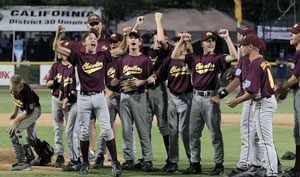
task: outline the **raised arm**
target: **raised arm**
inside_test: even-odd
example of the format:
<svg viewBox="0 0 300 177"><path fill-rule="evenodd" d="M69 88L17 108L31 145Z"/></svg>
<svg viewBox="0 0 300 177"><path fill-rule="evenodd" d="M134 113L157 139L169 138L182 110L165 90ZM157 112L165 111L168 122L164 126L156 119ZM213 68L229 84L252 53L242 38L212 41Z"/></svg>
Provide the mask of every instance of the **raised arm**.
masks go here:
<svg viewBox="0 0 300 177"><path fill-rule="evenodd" d="M183 37L182 35L180 39L177 43L176 43L172 53L171 56L172 59L183 60L185 60L185 55L182 54L180 50L180 48L181 50L184 44Z"/></svg>
<svg viewBox="0 0 300 177"><path fill-rule="evenodd" d="M64 26L60 24L58 27L55 38L53 44L53 49L54 51L62 54L68 57L69 55L70 57L71 50L61 46L61 36L62 34L65 30Z"/></svg>
<svg viewBox="0 0 300 177"><path fill-rule="evenodd" d="M166 42L165 37L164 30L162 24L162 15L163 17L162 13L158 12L156 14L155 12L155 17L157 32L157 39L161 44L164 49L167 49L168 47L167 40Z"/></svg>
<svg viewBox="0 0 300 177"><path fill-rule="evenodd" d="M127 40L126 39L128 35L131 31L132 30L131 27L125 27L123 30L123 38L119 46L114 49L112 49L110 50L111 54L113 57L117 57L125 53L126 53L126 52L128 48Z"/></svg>
<svg viewBox="0 0 300 177"><path fill-rule="evenodd" d="M231 62L232 61L237 60L237 52L235 48L229 35L229 33L227 29L221 29L218 31L218 35L225 40L226 43L229 50L229 55L225 58L227 62Z"/></svg>
<svg viewBox="0 0 300 177"><path fill-rule="evenodd" d="M135 24L132 29L133 30L138 30L139 26L142 24L145 19L144 16L139 16L139 18L138 16Z"/></svg>

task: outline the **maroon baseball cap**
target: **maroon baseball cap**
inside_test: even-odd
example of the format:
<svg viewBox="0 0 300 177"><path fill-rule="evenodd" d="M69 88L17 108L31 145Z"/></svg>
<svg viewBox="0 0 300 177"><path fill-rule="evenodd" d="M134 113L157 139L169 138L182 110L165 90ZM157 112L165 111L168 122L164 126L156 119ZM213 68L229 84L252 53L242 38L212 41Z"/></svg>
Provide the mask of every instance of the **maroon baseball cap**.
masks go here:
<svg viewBox="0 0 300 177"><path fill-rule="evenodd" d="M242 35L245 36L249 34L257 34L255 30L252 28L236 28L236 31Z"/></svg>
<svg viewBox="0 0 300 177"><path fill-rule="evenodd" d="M249 34L245 36L240 40L239 39L238 44L243 45L250 45L250 44L262 50L266 49L265 44L257 35L253 34Z"/></svg>
<svg viewBox="0 0 300 177"><path fill-rule="evenodd" d="M209 31L205 32L204 31L201 35L200 40L202 42L207 40L211 38L212 39L216 40L216 36L213 32Z"/></svg>
<svg viewBox="0 0 300 177"><path fill-rule="evenodd" d="M99 15L95 14L92 14L88 16L88 21L87 22L89 23L96 22L100 23L101 21L101 19Z"/></svg>
<svg viewBox="0 0 300 177"><path fill-rule="evenodd" d="M74 49L75 44L76 43L72 41L62 40L60 43L62 47L63 47L67 48L71 50L73 47Z"/></svg>
<svg viewBox="0 0 300 177"><path fill-rule="evenodd" d="M296 24L294 26L287 30L290 32L296 34L300 33L300 23Z"/></svg>
<svg viewBox="0 0 300 177"><path fill-rule="evenodd" d="M140 33L136 30L132 30L128 35L129 36L136 36L134 37L140 38L141 37Z"/></svg>
<svg viewBox="0 0 300 177"><path fill-rule="evenodd" d="M123 36L119 33L113 33L110 37L110 39L109 39L111 43L115 43L123 40Z"/></svg>

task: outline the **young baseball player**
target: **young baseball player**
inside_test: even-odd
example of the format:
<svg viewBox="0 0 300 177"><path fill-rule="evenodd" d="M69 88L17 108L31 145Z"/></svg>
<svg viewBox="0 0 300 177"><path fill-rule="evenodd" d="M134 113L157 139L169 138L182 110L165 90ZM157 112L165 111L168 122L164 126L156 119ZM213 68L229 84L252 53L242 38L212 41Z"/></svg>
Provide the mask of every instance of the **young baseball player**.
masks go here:
<svg viewBox="0 0 300 177"><path fill-rule="evenodd" d="M300 91L299 87L300 67L300 22L289 29L289 32L291 32L290 39L290 45L293 45L296 49L296 51L293 59L293 63L291 66L291 76L283 85L282 89L278 89L277 91L279 95L282 94L279 98L281 99L285 99L289 89L293 89L294 91L294 117L295 121L294 130L294 137L296 146L295 149L295 162L294 166L291 170L286 172L283 176L286 177L299 177L300 175ZM280 93L279 90L283 90Z"/></svg>
<svg viewBox="0 0 300 177"><path fill-rule="evenodd" d="M119 114L120 99L120 95L119 88L117 87L112 87L110 83L113 78L115 78L116 72L116 67L119 56L114 56L116 57L112 57L112 61L106 65L106 75L105 80L106 86L105 90L106 98L108 106L110 118L110 123L112 128L114 129L114 124L117 114ZM104 159L104 155L106 151L106 146L103 137L100 137L99 142L99 148L97 153L97 157L96 159L93 167L96 169L103 167ZM121 43L125 42L125 39L121 34L117 33L113 33L110 38L110 43L111 41L110 48L114 49L121 45L124 45Z"/></svg>
<svg viewBox="0 0 300 177"><path fill-rule="evenodd" d="M241 120L240 124L241 138L242 143L240 154L240 159L235 170L228 174L229 177L237 175L248 170L250 162L251 155L250 146L250 129L251 131L253 121L254 105L253 101L250 100L243 103L243 108ZM244 86L249 67L250 61L247 57L241 56L239 60L236 68L235 77L231 82L226 88L219 92L219 94L211 98L211 103L219 103L221 99L225 97L240 85L240 93L237 95L243 95L245 91L244 92L243 84ZM256 34L255 30L251 28L237 28L237 32L241 34L240 39L248 34ZM259 166L261 164L255 161L253 165Z"/></svg>
<svg viewBox="0 0 300 177"><path fill-rule="evenodd" d="M145 171L152 171L153 166L152 161L152 147L151 143L147 117L146 104L147 100L146 91L147 78L152 74L152 66L150 58L146 56L140 51L141 47L141 36L135 29L128 34L127 42L129 47L129 53L124 55L117 60L118 64L116 78L113 85L119 83L121 90L120 110L120 114L122 125L122 134L124 145L124 149L123 147L125 161L121 166L127 169L132 169L134 162L134 153L132 148L133 144L133 140L132 136L133 130L133 121L136 126L140 140L142 151L143 160L138 163L139 165L134 167L140 168Z"/></svg>
<svg viewBox="0 0 300 177"><path fill-rule="evenodd" d="M158 80L164 81L167 80L169 91L170 91L168 101L169 99L167 111L168 115L168 119L169 141L170 145L168 153L169 158L167 163L162 170L169 173L174 173L178 171L179 153L178 134L180 134L183 142L186 154L188 161L190 158L189 135L189 125L190 111L192 99L192 94L193 88L191 82L191 78L190 71L187 65L184 61L174 60L169 57L163 60L163 62L156 72L149 79L154 80L151 82ZM179 41L182 34L188 36L185 40L185 44L182 49L180 49L182 53L192 53L192 47L190 43L191 35L184 33L179 33L175 39L175 43Z"/></svg>
<svg viewBox="0 0 300 177"><path fill-rule="evenodd" d="M181 39L176 45L172 54L172 58L175 59L184 60L188 65L191 70L192 80L193 87L194 87L192 104L190 118L190 128L189 126L191 156L190 161L190 166L184 173L201 173L202 171L200 163L201 158L200 157L201 148L200 139L205 124L206 124L212 137L212 141L215 152L214 162L215 160L215 168L210 173L210 175L218 175L223 174L224 170L223 162L224 160L224 149L221 128L221 117L219 104L210 104L210 96L215 96L218 89L218 75L229 67L231 61L237 59L237 53L226 29L222 29L218 31L220 37L224 39L228 47L230 54L215 54L214 51L216 43L216 36L211 32L203 32L201 38L201 46L203 49L203 55L183 55L178 52L178 48L182 45L184 36Z"/></svg>
<svg viewBox="0 0 300 177"><path fill-rule="evenodd" d="M164 145L166 150L166 154L168 155L169 149L169 136L168 125L167 112L168 98L166 86L163 80L156 80L155 83L148 86L147 98L149 103L147 108L148 114L150 133L151 135L151 131L153 116L155 115L157 119L157 124L159 128L161 134L163 138ZM155 13L155 17L157 29L156 33L153 37L153 45L150 47L148 55L152 61L153 67L153 72L157 71L157 70L162 63L165 58L171 54L172 48L168 43L166 39L167 35L162 26L162 13ZM169 157L167 157L166 161L167 165L169 161ZM163 172L166 167L163 167Z"/></svg>
<svg viewBox="0 0 300 177"><path fill-rule="evenodd" d="M274 94L274 90L275 84L272 75L271 69L271 65L263 59L259 52L264 46L264 42L254 34L248 34L238 41L241 46L242 55L248 57L250 61L248 72L245 82L244 87L245 93L227 102L228 106L233 107L242 102L252 99L255 103L254 113L253 128L252 129L257 131L251 131L250 139L251 138L250 144L253 148L253 152L257 152L255 139L257 135L262 146L262 152L256 155L263 157L264 161L263 165L267 170L267 176L278 176L277 165L277 157L273 141L272 126L272 118L277 106L277 103Z"/></svg>
<svg viewBox="0 0 300 177"><path fill-rule="evenodd" d="M66 123L67 150L68 150L70 161L66 166L63 166L62 171L79 171L81 163L80 156L78 141L79 123L77 115L77 100L75 70L71 63L69 62L67 57L63 55L58 53L58 57L61 58L64 64L64 68L62 74L61 84L60 91L59 100L61 100L61 107L63 111L64 117L66 117L67 122ZM61 41L61 45L69 49L69 42L65 41Z"/></svg>
<svg viewBox="0 0 300 177"><path fill-rule="evenodd" d="M109 119L109 113L104 93L105 84L104 80L105 74L105 67L107 63L111 61L111 52L115 55L124 51L119 48L111 51L108 50L97 52L97 44L98 30L92 29L83 37L83 44L85 47L85 51L77 50L72 50L65 48L60 45L61 35L65 28L61 25L58 28L56 39L57 41L54 47L55 51L71 57L70 58L72 65L77 66L77 70L81 87L77 102L78 104L78 109L80 132L80 145L83 162L80 170L80 174L85 175L89 173L89 163L88 156L89 148L90 118L93 112L95 113L100 125L100 135L105 138L106 144L110 152L112 159L112 171L114 176L120 176L122 172L117 156L116 146L114 136Z"/></svg>
<svg viewBox="0 0 300 177"><path fill-rule="evenodd" d="M26 129L27 137L27 143L34 148L34 150L38 156L34 161L36 165L45 165L51 162L51 157L53 154L53 148L45 141L41 141L36 135L36 126L35 121L40 117L41 111L38 95L31 89L29 85L25 83L22 77L18 75L13 75L10 79L10 89L12 97L16 106L14 111L10 117L10 125L8 129L16 155L17 163L13 164L11 170L13 171L32 170L31 166L30 161L34 159L33 153L28 145L22 145L22 131Z"/></svg>

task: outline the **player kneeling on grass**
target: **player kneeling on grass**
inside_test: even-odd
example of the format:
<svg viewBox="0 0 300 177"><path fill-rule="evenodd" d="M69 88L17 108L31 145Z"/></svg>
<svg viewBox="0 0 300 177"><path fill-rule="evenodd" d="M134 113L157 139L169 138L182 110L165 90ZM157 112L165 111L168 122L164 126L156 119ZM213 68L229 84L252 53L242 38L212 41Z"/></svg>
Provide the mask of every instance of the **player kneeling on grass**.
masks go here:
<svg viewBox="0 0 300 177"><path fill-rule="evenodd" d="M35 130L36 130L35 125L36 120L40 117L41 111L38 95L31 89L29 85L24 82L21 76L17 75L13 75L10 80L10 88L13 99L16 106L14 111L10 118L11 121L8 130L7 130L10 135L15 152L16 153L17 163L12 165L12 171L32 170L30 162L33 160L34 164L41 165L45 165L50 163L53 153L53 149L46 141L42 141L37 138ZM27 141L30 146L27 145L22 145L22 132L25 128L27 132ZM30 147L31 145L34 149L38 157L34 160L34 156Z"/></svg>

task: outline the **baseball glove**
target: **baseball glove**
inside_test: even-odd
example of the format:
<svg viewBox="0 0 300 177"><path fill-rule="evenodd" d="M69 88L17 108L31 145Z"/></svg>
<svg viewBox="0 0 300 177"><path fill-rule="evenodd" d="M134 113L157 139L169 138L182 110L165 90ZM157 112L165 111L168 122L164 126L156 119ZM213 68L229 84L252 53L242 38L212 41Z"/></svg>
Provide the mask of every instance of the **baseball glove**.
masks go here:
<svg viewBox="0 0 300 177"><path fill-rule="evenodd" d="M133 82L132 81L137 79L135 78L131 75L125 75L127 76L122 76L120 79L120 84L121 92L126 93L137 90L137 88Z"/></svg>
<svg viewBox="0 0 300 177"><path fill-rule="evenodd" d="M276 98L280 99L278 100L282 100L286 99L286 98L288 94L288 90L285 89L281 87L280 87L276 90L275 95L276 93Z"/></svg>

